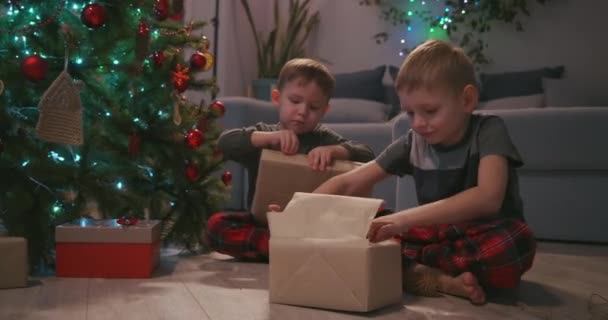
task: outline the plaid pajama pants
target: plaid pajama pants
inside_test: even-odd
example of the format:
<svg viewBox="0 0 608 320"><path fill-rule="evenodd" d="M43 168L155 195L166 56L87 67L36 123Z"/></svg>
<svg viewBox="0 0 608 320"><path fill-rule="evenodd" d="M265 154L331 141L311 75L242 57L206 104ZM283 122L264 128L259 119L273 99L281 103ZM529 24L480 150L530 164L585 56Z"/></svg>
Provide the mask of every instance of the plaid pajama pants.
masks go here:
<svg viewBox="0 0 608 320"><path fill-rule="evenodd" d="M268 228L258 223L250 212L238 212L236 213L217 213L210 217L207 224L207 239L211 249L220 253L229 255L239 259L253 261L268 261L269 233Z"/></svg>
<svg viewBox="0 0 608 320"><path fill-rule="evenodd" d="M520 221L511 219L498 219L490 221L454 224L420 228L411 228L401 236L403 261L405 266L418 263L440 269L445 273L455 276L468 271L474 273L482 286L493 288L512 288L518 286L522 274L531 268L535 256L536 244L533 234L526 224ZM239 259L251 261L268 261L269 232L268 228L259 224L249 212L219 213L212 216L207 223L207 240L213 250ZM390 210L383 210L378 216L389 214Z"/></svg>
<svg viewBox="0 0 608 320"><path fill-rule="evenodd" d="M519 284L522 274L531 268L536 250L536 244L535 239L531 231L525 223L514 219L498 219L490 221L439 225L434 227L412 228L401 236L404 267L416 263L433 267L453 276L469 271L475 275L482 286L489 288L514 288Z"/></svg>
<svg viewBox="0 0 608 320"><path fill-rule="evenodd" d="M208 220L206 233L207 241L212 250L240 259L250 261L268 261L269 249L269 231L267 227L258 223L250 212L239 212L237 213L219 213L215 214ZM389 209L380 208L378 216L392 213Z"/></svg>

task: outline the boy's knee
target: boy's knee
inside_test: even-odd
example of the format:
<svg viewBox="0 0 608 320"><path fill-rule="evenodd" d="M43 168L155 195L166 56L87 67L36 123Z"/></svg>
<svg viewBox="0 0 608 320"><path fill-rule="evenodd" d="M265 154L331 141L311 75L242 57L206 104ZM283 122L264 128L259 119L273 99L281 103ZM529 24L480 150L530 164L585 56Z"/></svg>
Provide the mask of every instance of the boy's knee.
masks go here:
<svg viewBox="0 0 608 320"><path fill-rule="evenodd" d="M216 213L209 218L206 225L206 231L205 233L209 244L213 243L213 238L218 234L224 219L224 213Z"/></svg>
<svg viewBox="0 0 608 320"><path fill-rule="evenodd" d="M215 227L219 224L220 224L223 219L225 214L223 213L218 213L214 214L208 219L207 224L207 229L211 229Z"/></svg>

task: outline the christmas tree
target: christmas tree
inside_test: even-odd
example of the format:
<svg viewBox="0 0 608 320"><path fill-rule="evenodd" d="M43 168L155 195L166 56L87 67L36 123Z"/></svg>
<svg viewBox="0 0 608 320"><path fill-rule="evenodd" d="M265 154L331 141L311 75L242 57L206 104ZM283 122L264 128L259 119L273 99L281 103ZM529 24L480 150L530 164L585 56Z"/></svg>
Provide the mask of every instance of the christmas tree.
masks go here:
<svg viewBox="0 0 608 320"><path fill-rule="evenodd" d="M221 173L222 159L215 146L220 132L214 121L225 113L220 101L191 101L184 95L184 90L202 90L212 94L217 92L215 81L209 71L214 63L209 41L201 33L207 24L203 22L182 22L183 0L110 0L94 2L87 0L13 0L0 2L0 219L11 234L28 238L30 259L34 265L52 260L54 226L83 217L110 218L162 219L164 240L192 249L198 248L207 217L221 209L230 180L230 172Z"/></svg>

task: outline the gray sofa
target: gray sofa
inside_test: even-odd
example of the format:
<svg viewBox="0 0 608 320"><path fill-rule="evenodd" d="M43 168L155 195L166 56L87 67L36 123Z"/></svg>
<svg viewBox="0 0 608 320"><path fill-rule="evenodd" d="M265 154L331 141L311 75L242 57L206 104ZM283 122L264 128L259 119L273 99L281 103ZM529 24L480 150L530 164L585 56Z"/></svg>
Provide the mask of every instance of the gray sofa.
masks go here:
<svg viewBox="0 0 608 320"><path fill-rule="evenodd" d="M490 110L478 111L499 115L505 120L513 140L522 155L525 164L519 171L521 191L524 202L525 215L537 237L543 239L573 241L608 242L608 145L604 139L608 136L608 107L564 107L560 108L537 108L510 110ZM325 117L325 124L346 137L369 145L377 155L394 140L409 129L409 121L403 113L389 120L387 115L382 116L382 104L359 106L357 101L332 99L333 111ZM226 106L226 115L220 120L225 129L244 127L260 122L277 123L278 111L269 102L240 97L228 97L222 99ZM413 182L410 177L388 179L375 187L373 196L385 199L389 208L403 209L417 205ZM227 163L228 168L233 174L233 185L231 198L226 207L232 210L246 210L247 179L245 171L234 163ZM360 113L353 115L352 110Z"/></svg>
<svg viewBox="0 0 608 320"><path fill-rule="evenodd" d="M524 214L529 224L538 238L543 239L573 241L608 242L608 144L605 139L608 135L608 107L569 107L565 108L547 108L480 111L498 115L504 119L513 140L526 164L519 171L520 189L524 204ZM398 179L396 209L405 209L416 205L416 197L412 179L408 177ZM407 117L403 113L394 120L393 134L395 138L405 133L410 128Z"/></svg>

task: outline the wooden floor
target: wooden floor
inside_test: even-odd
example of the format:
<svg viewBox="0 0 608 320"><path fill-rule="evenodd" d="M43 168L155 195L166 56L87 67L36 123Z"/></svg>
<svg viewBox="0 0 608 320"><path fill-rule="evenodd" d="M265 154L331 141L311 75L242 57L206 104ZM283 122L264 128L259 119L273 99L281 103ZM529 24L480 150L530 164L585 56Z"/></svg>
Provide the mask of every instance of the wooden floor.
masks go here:
<svg viewBox="0 0 608 320"><path fill-rule="evenodd" d="M126 280L114 279L74 279L50 277L32 281L32 286L22 289L0 290L0 319L88 319L92 320L149 319L208 319L213 320L278 319L282 320L297 319L333 320L352 319L447 319L451 320L470 319L542 319L593 320L608 319L608 307L601 297L608 297L608 246L590 246L548 243L541 243L533 269L526 275L520 288L516 291L503 293L484 306L474 306L462 299L452 297L420 298L405 294L401 305L387 308L368 314L345 313L273 304L269 304L267 288L268 266L264 264L240 263L218 254L191 256L178 256L176 252L168 251L164 253L161 266L154 278ZM592 292L601 295L595 296L590 308L589 303Z"/></svg>

